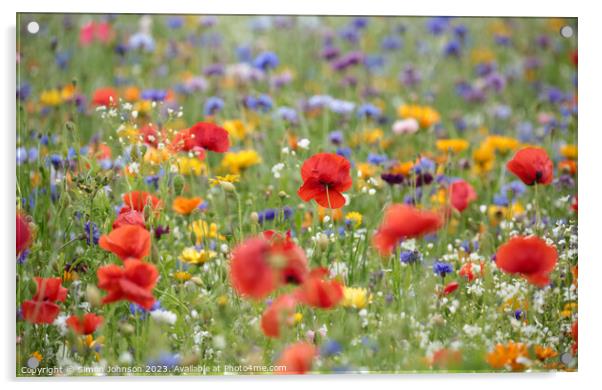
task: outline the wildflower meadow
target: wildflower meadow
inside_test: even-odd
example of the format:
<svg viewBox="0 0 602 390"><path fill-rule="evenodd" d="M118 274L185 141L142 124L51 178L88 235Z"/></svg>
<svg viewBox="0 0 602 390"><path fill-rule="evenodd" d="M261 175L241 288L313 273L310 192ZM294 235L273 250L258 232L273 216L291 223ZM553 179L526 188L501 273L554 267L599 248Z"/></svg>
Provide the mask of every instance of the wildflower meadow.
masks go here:
<svg viewBox="0 0 602 390"><path fill-rule="evenodd" d="M169 375L242 375L447 372L574 371L578 368L577 149L577 19L543 18L392 17L43 14L17 14L16 275L16 376Z"/></svg>

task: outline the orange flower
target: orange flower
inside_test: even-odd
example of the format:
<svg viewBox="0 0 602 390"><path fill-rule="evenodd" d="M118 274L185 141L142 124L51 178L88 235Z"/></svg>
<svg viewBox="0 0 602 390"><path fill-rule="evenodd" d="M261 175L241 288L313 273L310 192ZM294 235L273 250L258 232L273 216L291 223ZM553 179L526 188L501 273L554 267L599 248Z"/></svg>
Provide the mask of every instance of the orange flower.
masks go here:
<svg viewBox="0 0 602 390"><path fill-rule="evenodd" d="M125 225L113 230L107 235L100 236L99 246L104 249L113 253L124 261L131 258L140 260L145 257L150 253L151 243L150 233L145 229L138 225Z"/></svg>
<svg viewBox="0 0 602 390"><path fill-rule="evenodd" d="M539 360L546 360L546 359L555 357L558 355L556 351L553 348L549 347L545 347L540 345L536 345L534 349L536 355Z"/></svg>
<svg viewBox="0 0 602 390"><path fill-rule="evenodd" d="M501 369L505 367L509 367L514 371L521 371L526 367L520 362L521 358L526 358L528 355L527 346L522 343L515 343L511 341L507 345L497 344L493 350L487 354L486 360L489 365L495 369Z"/></svg>
<svg viewBox="0 0 602 390"><path fill-rule="evenodd" d="M174 201L172 206L174 211L182 215L188 215L194 211L203 201L200 197L187 198L185 197L176 197Z"/></svg>
<svg viewBox="0 0 602 390"><path fill-rule="evenodd" d="M285 371L279 371L278 374L303 374L307 372L311 369L313 359L317 353L315 346L306 342L298 342L284 349L280 358L275 365L283 366L285 367Z"/></svg>

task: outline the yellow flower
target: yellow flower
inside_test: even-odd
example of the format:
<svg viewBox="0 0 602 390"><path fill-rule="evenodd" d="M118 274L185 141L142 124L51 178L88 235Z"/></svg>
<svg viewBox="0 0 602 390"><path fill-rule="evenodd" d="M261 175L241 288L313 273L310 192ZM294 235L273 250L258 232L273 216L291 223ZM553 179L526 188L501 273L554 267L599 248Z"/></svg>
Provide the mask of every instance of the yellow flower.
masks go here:
<svg viewBox="0 0 602 390"><path fill-rule="evenodd" d="M353 212L346 213L345 220L352 222L355 228L358 228L362 223L362 214L358 212L353 211Z"/></svg>
<svg viewBox="0 0 602 390"><path fill-rule="evenodd" d="M179 173L183 175L194 175L198 176L206 173L206 167L205 163L197 158L181 157L178 160L178 165Z"/></svg>
<svg viewBox="0 0 602 390"><path fill-rule="evenodd" d="M144 100L138 102L134 104L134 111L136 111L140 113L141 114L146 114L151 112L152 108L152 102L149 100Z"/></svg>
<svg viewBox="0 0 602 390"><path fill-rule="evenodd" d="M236 175L228 174L224 176L217 176L214 178L209 179L209 184L210 182L211 187L213 187L217 185L221 185L223 183L235 183L239 181L240 177L240 175Z"/></svg>
<svg viewBox="0 0 602 390"><path fill-rule="evenodd" d="M194 264L203 264L212 259L216 257L217 253L213 251L204 249L198 250L194 247L189 247L184 249L180 255L179 259L185 263Z"/></svg>
<svg viewBox="0 0 602 390"><path fill-rule="evenodd" d="M224 236L218 233L218 228L215 223L207 224L207 222L203 220L199 220L192 223L191 228L196 237L197 241L197 245L201 244L205 238L214 239L225 240Z"/></svg>
<svg viewBox="0 0 602 390"><path fill-rule="evenodd" d="M191 279L192 275L189 273L185 271L179 271L175 273L174 274L174 278L179 281L187 281Z"/></svg>
<svg viewBox="0 0 602 390"><path fill-rule="evenodd" d="M217 298L217 304L220 306L224 306L228 303L228 299L227 295L222 295Z"/></svg>
<svg viewBox="0 0 602 390"><path fill-rule="evenodd" d="M239 140L244 139L249 129L241 120L235 119L237 120L228 120L223 122L223 127L229 134L233 138Z"/></svg>
<svg viewBox="0 0 602 390"><path fill-rule="evenodd" d="M40 362L42 361L43 357L40 352L36 351L32 353L32 357L33 357Z"/></svg>
<svg viewBox="0 0 602 390"><path fill-rule="evenodd" d="M571 315L577 310L577 306L578 307L576 302L570 302L566 304L565 304L563 309L560 314L562 317L566 318L571 317Z"/></svg>
<svg viewBox="0 0 602 390"><path fill-rule="evenodd" d="M169 158L169 153L166 148L159 149L150 147L152 148L148 148L144 156L144 161L153 165L158 165L168 160Z"/></svg>
<svg viewBox="0 0 602 390"><path fill-rule="evenodd" d="M244 150L237 152L229 152L225 154L223 159L221 163L222 167L228 170L232 174L238 174L251 166L259 164L262 161L258 153L254 150Z"/></svg>
<svg viewBox="0 0 602 390"><path fill-rule="evenodd" d="M370 178L376 175L378 167L369 163L363 162L359 162L361 163L357 163L357 169L359 173L361 178L366 179Z"/></svg>
<svg viewBox="0 0 602 390"><path fill-rule="evenodd" d="M42 105L49 106L56 106L62 103L62 101L61 92L57 89L53 89L49 90L46 90L41 93L40 98L40 102Z"/></svg>
<svg viewBox="0 0 602 390"><path fill-rule="evenodd" d="M487 137L484 142L485 145L500 153L505 154L510 151L514 150L520 146L519 140L505 136L493 135Z"/></svg>
<svg viewBox="0 0 602 390"><path fill-rule="evenodd" d="M461 139L441 139L436 142L437 149L441 151L446 153L450 151L455 153L459 153L467 149L469 145L468 141Z"/></svg>
<svg viewBox="0 0 602 390"><path fill-rule="evenodd" d="M561 147L560 152L564 157L570 160L576 160L578 156L578 150L577 145L572 144L568 144Z"/></svg>
<svg viewBox="0 0 602 390"><path fill-rule="evenodd" d="M344 295L342 303L343 307L350 307L354 308L359 309L365 308L371 301L371 297L368 292L365 288L358 288L348 287L344 286Z"/></svg>
<svg viewBox="0 0 602 390"><path fill-rule="evenodd" d="M519 202L515 202L509 207L500 206L494 205L490 205L488 209L488 215L490 222L493 226L497 226L502 220L507 219L511 219L518 216L523 214L525 211L523 206Z"/></svg>
<svg viewBox="0 0 602 390"><path fill-rule="evenodd" d="M413 118L418 121L421 128L428 128L437 123L440 122L440 114L430 106L410 105L405 104L398 107L398 114L402 119L409 118Z"/></svg>
<svg viewBox="0 0 602 390"><path fill-rule="evenodd" d="M302 313L296 312L293 316L293 324L297 324L301 322L303 318L303 317Z"/></svg>
<svg viewBox="0 0 602 390"><path fill-rule="evenodd" d="M478 174L482 174L490 171L493 167L495 157L494 150L490 145L483 143L473 153L473 159L475 163L475 169Z"/></svg>
<svg viewBox="0 0 602 390"><path fill-rule="evenodd" d="M471 55L471 61L476 64L481 63L487 63L491 62L495 60L495 55L493 51L487 48L476 48L472 50Z"/></svg>
<svg viewBox="0 0 602 390"><path fill-rule="evenodd" d="M120 138L123 138L129 141L128 142L133 144L138 143L139 139L139 130L132 126L122 126L116 130L117 134Z"/></svg>

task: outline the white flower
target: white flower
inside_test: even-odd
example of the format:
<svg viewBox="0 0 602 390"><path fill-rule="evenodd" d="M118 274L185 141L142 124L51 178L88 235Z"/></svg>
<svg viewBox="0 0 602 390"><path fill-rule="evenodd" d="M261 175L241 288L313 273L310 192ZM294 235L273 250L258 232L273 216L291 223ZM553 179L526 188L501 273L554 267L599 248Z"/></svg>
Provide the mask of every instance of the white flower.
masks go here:
<svg viewBox="0 0 602 390"><path fill-rule="evenodd" d="M303 138L297 142L297 146L303 149L308 149L310 144L310 140L306 138Z"/></svg>
<svg viewBox="0 0 602 390"><path fill-rule="evenodd" d="M61 335L66 335L68 331L66 323L67 317L66 315L62 314L57 317L53 323L58 329Z"/></svg>
<svg viewBox="0 0 602 390"><path fill-rule="evenodd" d="M281 176L280 171L286 166L282 163L278 163L272 167L271 170L275 178L280 178Z"/></svg>
<svg viewBox="0 0 602 390"><path fill-rule="evenodd" d="M129 351L125 351L119 356L118 361L123 364L129 364L133 361L133 357L131 353Z"/></svg>
<svg viewBox="0 0 602 390"><path fill-rule="evenodd" d="M154 320L159 323L173 325L177 320L177 315L171 311L159 309L151 312L150 314L153 319Z"/></svg>

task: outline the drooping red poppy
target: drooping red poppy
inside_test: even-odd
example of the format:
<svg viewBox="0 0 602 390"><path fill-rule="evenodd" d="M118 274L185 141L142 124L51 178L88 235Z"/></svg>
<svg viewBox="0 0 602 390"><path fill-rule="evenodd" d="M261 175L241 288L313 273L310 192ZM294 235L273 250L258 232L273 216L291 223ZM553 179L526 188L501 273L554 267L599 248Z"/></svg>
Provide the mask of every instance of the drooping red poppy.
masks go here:
<svg viewBox="0 0 602 390"><path fill-rule="evenodd" d="M122 198L124 205L120 212L123 212L131 210L135 210L139 212L144 212L145 205L149 205L154 211L162 207L162 201L158 198L147 192L141 191L133 191L123 195Z"/></svg>
<svg viewBox="0 0 602 390"><path fill-rule="evenodd" d="M152 307L155 301L152 291L156 283L158 276L158 272L155 266L151 264L137 260L130 259L125 261L123 268L113 264L101 267L97 270L98 282L98 287L108 292L102 301L105 304L115 302L121 300L126 300L135 303L148 310Z"/></svg>
<svg viewBox="0 0 602 390"><path fill-rule="evenodd" d="M197 149L209 150L218 153L224 153L228 150L230 145L228 132L223 128L211 123L203 122L198 122L186 131L183 135L183 151L193 151Z"/></svg>
<svg viewBox="0 0 602 390"><path fill-rule="evenodd" d="M101 325L103 321L103 317L97 315L93 313L87 313L82 316L75 316L73 315L67 318L66 322L69 327L76 333L82 335L89 335L95 332L97 328Z"/></svg>
<svg viewBox="0 0 602 390"><path fill-rule="evenodd" d="M317 350L315 346L306 342L298 342L287 347L282 353L276 364L277 365L287 367L282 371L278 371L278 374L303 374L309 371L311 368L313 360L317 353Z"/></svg>
<svg viewBox="0 0 602 390"><path fill-rule="evenodd" d="M285 236L270 230L263 233L265 239L270 240L272 256L280 256L285 259L283 266L279 268L280 279L281 283L302 284L309 274L308 262L304 251L292 241L289 230Z"/></svg>
<svg viewBox="0 0 602 390"><path fill-rule="evenodd" d="M122 260L132 258L140 260L145 257L150 253L151 245L151 239L149 231L137 225L124 225L113 230L107 235L101 235L99 242L99 246L104 249L113 253Z"/></svg>
<svg viewBox="0 0 602 390"><path fill-rule="evenodd" d="M287 294L279 297L271 303L271 304L264 312L261 319L261 327L263 332L266 336L276 338L280 336L280 330L283 325L292 325L294 318L294 311L297 304L296 298L292 295Z"/></svg>
<svg viewBox="0 0 602 390"><path fill-rule="evenodd" d="M306 160L301 167L301 173L303 184L298 190L298 194L301 199L307 202L313 199L321 206L326 208L337 209L345 206L345 199L342 193L347 190L352 186L352 179L350 175L350 169L351 165L347 159L336 154L326 153L318 153Z"/></svg>
<svg viewBox="0 0 602 390"><path fill-rule="evenodd" d="M507 169L516 175L523 183L527 185L542 184L546 185L551 183L553 179L553 164L544 148L534 147L527 147L518 151L514 156L507 164Z"/></svg>
<svg viewBox="0 0 602 390"><path fill-rule="evenodd" d="M556 265L558 255L556 248L547 244L543 239L534 236L530 237L525 237L517 236L512 238L506 243L499 247L495 256L495 261L498 268L507 273L514 274L519 274L527 279L531 283L540 287L543 287L549 284L549 275Z"/></svg>
<svg viewBox="0 0 602 390"><path fill-rule="evenodd" d="M233 288L241 295L256 299L260 299L265 297L277 287L279 279L277 273L270 263L270 243L262 237L253 237L245 241L233 250L230 265L230 277Z"/></svg>
<svg viewBox="0 0 602 390"><path fill-rule="evenodd" d="M114 88L110 87L103 87L105 88L100 88L95 91L92 97L92 104L96 106L105 106L109 107L112 106L116 106L118 102L118 92Z"/></svg>
<svg viewBox="0 0 602 390"><path fill-rule="evenodd" d="M136 225L146 229L146 226L144 216L142 213L135 210L131 210L126 208L122 208L118 216L113 223L112 228L116 229L122 226L129 225Z"/></svg>
<svg viewBox="0 0 602 390"><path fill-rule="evenodd" d="M403 204L392 204L387 209L380 227L374 237L373 242L375 246L382 255L389 255L396 244L402 239L417 237L433 232L440 228L443 222L441 216L435 212L427 211L423 211L411 206Z"/></svg>
<svg viewBox="0 0 602 390"><path fill-rule="evenodd" d="M295 295L300 302L312 307L324 309L330 309L336 306L343 298L343 285L335 280L329 280L325 278L328 274L328 270L324 268L318 268L313 270L312 270L309 276L301 286L296 290Z"/></svg>
<svg viewBox="0 0 602 390"><path fill-rule="evenodd" d="M31 240L31 231L27 220L25 216L20 213L16 213L16 251L17 255L21 254L30 244Z"/></svg>
<svg viewBox="0 0 602 390"><path fill-rule="evenodd" d="M53 323L59 313L60 309L56 302L61 302L65 300L67 296L67 289L61 285L61 278L46 278L36 277L35 280L37 288L36 293L31 300L24 301L21 308L24 319L32 323L44 323L48 324Z"/></svg>
<svg viewBox="0 0 602 390"><path fill-rule="evenodd" d="M454 208L460 212L464 211L468 207L469 203L477 199L477 195L473 187L467 182L461 179L455 181L450 185L448 190L451 204Z"/></svg>

